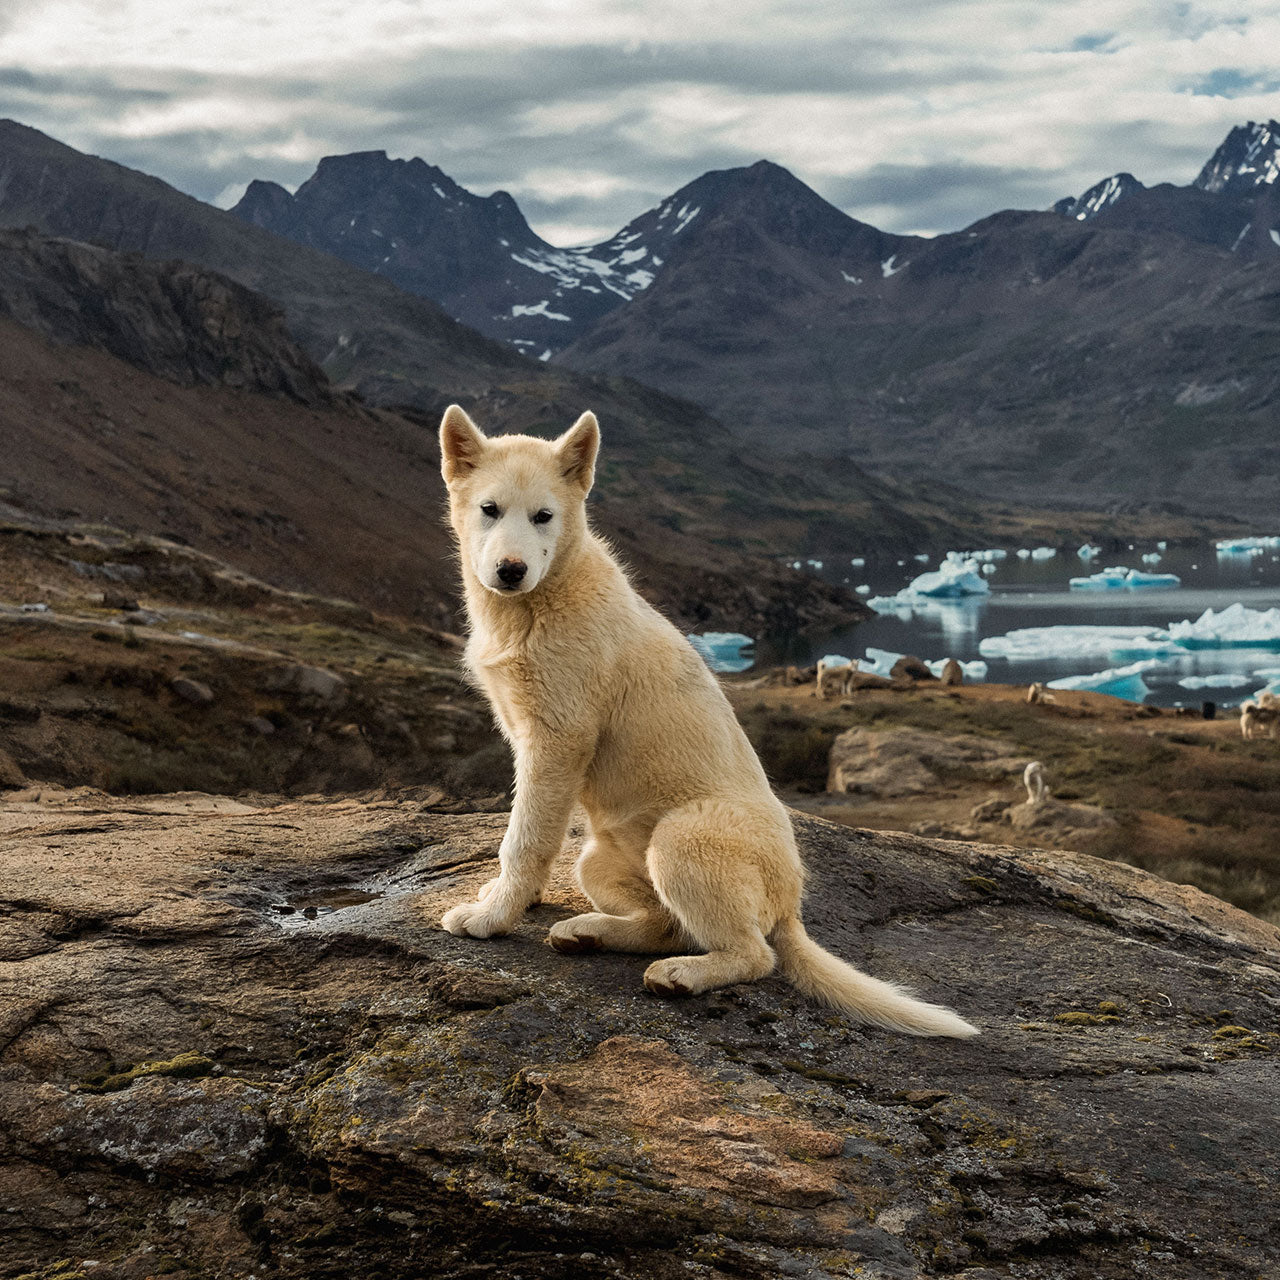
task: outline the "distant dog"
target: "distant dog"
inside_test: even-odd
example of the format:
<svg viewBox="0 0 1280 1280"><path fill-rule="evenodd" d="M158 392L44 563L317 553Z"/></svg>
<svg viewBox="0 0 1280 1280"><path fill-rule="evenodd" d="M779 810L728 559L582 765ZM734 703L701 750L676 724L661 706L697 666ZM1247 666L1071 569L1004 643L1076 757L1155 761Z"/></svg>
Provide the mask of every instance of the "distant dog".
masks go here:
<svg viewBox="0 0 1280 1280"><path fill-rule="evenodd" d="M824 657L817 662L816 677L817 686L816 693L819 699L825 699L832 690L843 694L849 692L849 680L851 675L859 670L857 660L846 662L833 662Z"/></svg>
<svg viewBox="0 0 1280 1280"><path fill-rule="evenodd" d="M1277 726L1280 722L1280 698L1269 691L1263 691L1259 696L1257 701L1247 700L1240 705L1240 722L1242 737L1246 740L1253 738L1261 729L1266 728L1270 738L1275 738Z"/></svg>
<svg viewBox="0 0 1280 1280"><path fill-rule="evenodd" d="M790 823L716 679L685 639L637 594L585 518L599 442L597 420L588 412L554 443L519 435L489 439L458 406L448 408L441 426L442 467L460 553L471 632L464 659L484 691L515 754L516 792L511 819L499 853L500 874L481 889L479 900L454 906L441 921L451 933L483 939L509 931L541 895L575 807L583 806L589 831L575 869L578 883L597 910L554 924L547 940L559 951L692 952L656 960L645 971L644 984L658 995L691 994L768 975L776 964L800 990L867 1022L918 1035L970 1036L976 1029L945 1008L916 1001L898 986L870 977L822 949L807 936L800 917L803 871Z"/></svg>

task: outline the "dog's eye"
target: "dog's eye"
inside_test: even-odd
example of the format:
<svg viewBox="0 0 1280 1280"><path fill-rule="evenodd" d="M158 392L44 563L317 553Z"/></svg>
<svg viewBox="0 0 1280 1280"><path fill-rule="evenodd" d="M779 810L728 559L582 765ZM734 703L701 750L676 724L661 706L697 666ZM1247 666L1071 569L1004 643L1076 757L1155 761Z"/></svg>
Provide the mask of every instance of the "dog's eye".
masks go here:
<svg viewBox="0 0 1280 1280"><path fill-rule="evenodd" d="M495 519L500 515L500 511L498 507L495 503L490 501L481 504L480 508L483 515L491 519Z"/></svg>
<svg viewBox="0 0 1280 1280"><path fill-rule="evenodd" d="M549 510L545 509L541 509L530 517L532 522L537 525L545 524L551 521L553 517L553 513Z"/></svg>

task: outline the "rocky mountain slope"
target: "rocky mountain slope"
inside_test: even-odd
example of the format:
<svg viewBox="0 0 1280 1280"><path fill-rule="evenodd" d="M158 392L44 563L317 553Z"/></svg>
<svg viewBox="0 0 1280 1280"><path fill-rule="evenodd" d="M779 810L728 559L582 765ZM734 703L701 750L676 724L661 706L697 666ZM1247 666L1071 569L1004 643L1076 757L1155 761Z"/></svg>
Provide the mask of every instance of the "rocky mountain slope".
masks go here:
<svg viewBox="0 0 1280 1280"><path fill-rule="evenodd" d="M846 269L838 255L821 264L747 220L719 216L690 228L679 255L647 290L556 358L571 366L597 372L621 370L703 404L762 447L845 454L884 472L946 479L971 489L1023 498L1099 499L1261 513L1270 509L1280 469L1275 430L1280 393L1280 317L1272 303L1280 282L1280 250L1252 259L1166 231L1108 225L1105 217L1080 222L1049 213L1008 212L913 247L874 268ZM1133 196L1113 206L1118 214L1139 205Z"/></svg>
<svg viewBox="0 0 1280 1280"><path fill-rule="evenodd" d="M604 247L556 251L536 240L504 193L480 201L420 161L388 161L383 155L328 158L296 197L260 186L242 202L241 214L392 276L490 333L584 372L624 373L707 407L755 447L854 457L887 472L950 478L979 491L1083 501L1100 493L1115 502L1262 511L1275 487L1275 318L1268 302L1280 264L1274 130L1253 124L1234 130L1192 186L1150 188L1122 173L1054 207L1077 227L1066 231L1051 214L999 214L934 241L887 235L846 216L774 164L706 174L628 226Z"/></svg>
<svg viewBox="0 0 1280 1280"><path fill-rule="evenodd" d="M105 351L136 367L181 385L217 385L279 395L313 406L332 403L334 397L327 377L288 337L281 312L261 296L229 279L181 262L154 263L73 240L47 238L29 231L0 231L0 315L57 343Z"/></svg>
<svg viewBox="0 0 1280 1280"><path fill-rule="evenodd" d="M778 166L762 161L747 170L712 171L691 182L600 245L561 249L548 244L531 231L512 198L502 190L482 199L422 160L389 160L383 151L326 157L294 196L275 183L254 181L232 212L246 221L384 276L405 290L435 300L460 321L543 359L567 346L605 316L646 288L682 247L691 224L730 211L797 249L825 259L837 253L851 270L862 270L880 263L912 241L854 223Z"/></svg>
<svg viewBox="0 0 1280 1280"><path fill-rule="evenodd" d="M1101 220L1101 224L1135 230L1162 231L1229 250L1241 258L1271 258L1280 246L1280 203L1277 199L1277 179L1280 175L1280 124L1271 121L1234 127L1189 186L1162 184L1150 189L1126 172L1102 180L1082 196L1058 201L1053 210L1079 221Z"/></svg>
<svg viewBox="0 0 1280 1280"><path fill-rule="evenodd" d="M1280 1124L1280 932L1195 891L1088 857L857 832L798 816L799 841L812 874L806 919L818 940L854 961L962 1009L984 1032L973 1042L922 1041L864 1028L802 1000L778 978L669 1004L642 989L643 956L561 956L541 943L549 924L581 906L562 862L546 900L510 938L480 943L443 934L437 916L489 877L506 816L443 813L415 798L240 800L187 794L125 800L45 788L11 793L1 820L0 1179L13 1212L0 1219L5 1274L90 1275L105 1280L347 1276L592 1280L621 1277L1087 1280L1253 1280L1280 1267L1272 1135Z"/></svg>
<svg viewBox="0 0 1280 1280"><path fill-rule="evenodd" d="M45 234L95 241L156 260L183 258L261 292L284 311L288 330L338 387L353 389L370 404L397 406L417 416L410 435L431 436L445 404L459 400L489 429L558 432L587 406L598 412L607 442L598 491L601 522L637 566L666 565L686 582L704 583L710 613L686 595L690 607L708 617L718 610L718 589L708 584L734 582L741 606L768 580L782 598L796 599L796 589L772 566L748 575L737 565L707 568L706 542L755 554L812 548L836 540L853 545L950 545L990 526L990 517L952 492L917 494L867 476L852 463L799 468L753 449L741 450L734 435L705 411L624 379L585 376L524 359L507 344L493 342L445 316L438 307L328 254L302 247L183 195L155 179L79 153L14 122L0 122L0 226L38 226ZM376 451L364 464L375 473L387 456ZM422 491L431 511L437 486L434 479Z"/></svg>

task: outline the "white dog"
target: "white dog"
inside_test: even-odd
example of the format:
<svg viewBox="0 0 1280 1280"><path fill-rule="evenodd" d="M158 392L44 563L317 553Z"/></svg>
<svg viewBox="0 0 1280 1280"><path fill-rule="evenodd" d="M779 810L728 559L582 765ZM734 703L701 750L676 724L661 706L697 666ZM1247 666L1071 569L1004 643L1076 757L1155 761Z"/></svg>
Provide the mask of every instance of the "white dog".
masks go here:
<svg viewBox="0 0 1280 1280"><path fill-rule="evenodd" d="M1264 690L1258 697L1257 701L1247 700L1240 705L1240 721L1242 736L1246 740L1250 739L1265 726L1269 737L1275 738L1277 725L1280 721L1280 699L1268 690Z"/></svg>
<svg viewBox="0 0 1280 1280"><path fill-rule="evenodd" d="M589 834L575 868L578 883L597 910L554 924L547 941L563 953L608 949L641 953L696 951L654 961L643 975L646 987L661 995L691 994L768 975L777 963L798 989L868 1022L917 1035L970 1036L977 1031L950 1010L914 999L899 987L863 974L810 940L800 920L803 871L788 818L715 678L684 638L636 593L602 541L589 530L585 509L599 443L597 420L588 412L554 443L519 435L489 439L458 406L449 407L441 426L442 467L460 553L471 632L464 660L487 695L515 755L516 799L499 855L500 874L483 888L479 900L452 907L441 922L453 934L484 938L508 932L540 897L576 806L585 809Z"/></svg>

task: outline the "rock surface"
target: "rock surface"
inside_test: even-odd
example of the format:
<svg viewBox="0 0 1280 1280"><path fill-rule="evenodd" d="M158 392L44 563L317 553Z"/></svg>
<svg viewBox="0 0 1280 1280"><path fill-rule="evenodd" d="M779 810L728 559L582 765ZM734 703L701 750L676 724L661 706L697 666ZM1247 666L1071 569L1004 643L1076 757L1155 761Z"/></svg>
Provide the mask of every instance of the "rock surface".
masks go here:
<svg viewBox="0 0 1280 1280"><path fill-rule="evenodd" d="M998 780L1021 773L1027 760L1009 755L1007 743L971 735L951 735L912 729L871 730L854 727L838 735L831 747L828 792L863 793L884 797L896 797L934 791L948 773L962 773L965 777Z"/></svg>
<svg viewBox="0 0 1280 1280"><path fill-rule="evenodd" d="M480 944L438 931L438 913L489 877L506 817L441 813L394 797L264 804L190 794L125 800L48 790L18 793L0 811L0 1044L0 1186L10 1212L0 1217L0 1273L143 1277L701 1277L1236 1278L1274 1274L1280 1262L1273 1135L1280 1130L1280 931L1196 891L1091 858L852 831L796 817L811 876L808 925L834 951L959 1009L984 1029L973 1042L922 1041L864 1029L802 1000L778 978L670 1004L641 989L642 956L561 956L541 944L549 923L580 907L561 862L551 891L512 937Z"/></svg>

